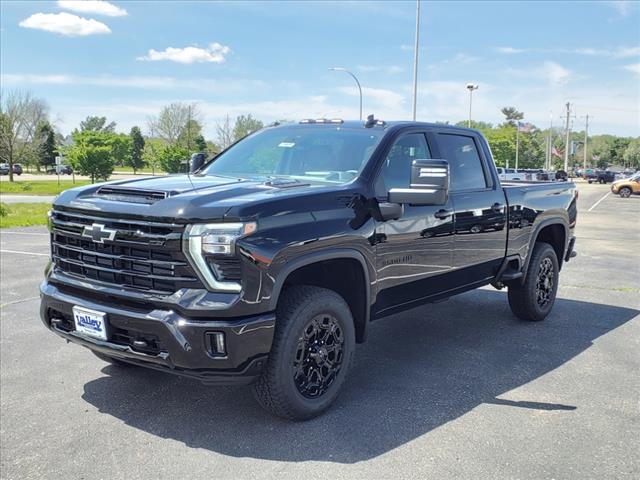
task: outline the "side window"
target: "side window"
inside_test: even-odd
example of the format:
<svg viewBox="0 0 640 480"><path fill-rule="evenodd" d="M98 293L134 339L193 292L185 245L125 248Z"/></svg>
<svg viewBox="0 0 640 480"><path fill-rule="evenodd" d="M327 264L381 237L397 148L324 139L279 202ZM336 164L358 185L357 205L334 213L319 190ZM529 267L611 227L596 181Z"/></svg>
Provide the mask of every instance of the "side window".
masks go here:
<svg viewBox="0 0 640 480"><path fill-rule="evenodd" d="M487 187L483 166L473 137L449 134L438 134L438 144L442 158L448 161L450 166L450 185L452 191L457 191L473 189L482 189Z"/></svg>
<svg viewBox="0 0 640 480"><path fill-rule="evenodd" d="M420 133L414 133L401 136L392 146L385 160L380 173L379 179L382 180L387 191L392 188L409 188L412 162L417 159L431 159L430 152L424 134Z"/></svg>

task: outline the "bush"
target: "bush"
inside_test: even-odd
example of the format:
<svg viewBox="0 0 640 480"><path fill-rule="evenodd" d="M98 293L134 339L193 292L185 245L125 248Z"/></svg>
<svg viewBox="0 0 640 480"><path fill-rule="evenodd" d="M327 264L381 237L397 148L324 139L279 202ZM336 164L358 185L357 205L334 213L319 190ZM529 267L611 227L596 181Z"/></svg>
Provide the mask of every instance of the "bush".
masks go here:
<svg viewBox="0 0 640 480"><path fill-rule="evenodd" d="M160 165L163 170L169 173L176 173L185 172L187 167L183 166L183 162L189 160L189 153L186 148L176 145L168 145L161 150L159 154Z"/></svg>
<svg viewBox="0 0 640 480"><path fill-rule="evenodd" d="M8 214L8 208L7 204L3 203L0 203L0 217L6 217Z"/></svg>

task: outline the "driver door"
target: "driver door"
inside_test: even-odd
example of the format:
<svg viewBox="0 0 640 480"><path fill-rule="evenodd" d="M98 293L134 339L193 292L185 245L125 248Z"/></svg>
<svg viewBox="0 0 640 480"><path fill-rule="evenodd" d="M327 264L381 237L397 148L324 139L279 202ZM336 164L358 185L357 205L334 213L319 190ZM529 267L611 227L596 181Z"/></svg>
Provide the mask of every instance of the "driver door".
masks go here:
<svg viewBox="0 0 640 480"><path fill-rule="evenodd" d="M454 219L452 206L449 201L446 205L432 206L416 206L405 204L403 214L399 219L380 222L376 228L379 233L376 254L378 286L378 294L373 316L383 316L395 307L417 303L422 299L443 290L441 276L450 272L453 267L453 249ZM397 139L388 152L377 178L376 189L379 200L386 200L386 195L390 188L409 188L412 162L415 160L432 158L426 136L423 132L404 134Z"/></svg>

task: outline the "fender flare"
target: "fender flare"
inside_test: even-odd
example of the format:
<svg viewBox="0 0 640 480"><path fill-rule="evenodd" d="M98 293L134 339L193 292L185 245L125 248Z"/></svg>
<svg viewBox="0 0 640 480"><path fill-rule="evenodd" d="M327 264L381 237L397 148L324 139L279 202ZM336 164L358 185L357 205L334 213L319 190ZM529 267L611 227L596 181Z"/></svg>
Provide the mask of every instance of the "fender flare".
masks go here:
<svg viewBox="0 0 640 480"><path fill-rule="evenodd" d="M527 251L527 256L522 269L523 274L520 280L521 284L525 281L530 263L531 259L531 254L540 233L544 228L553 225L560 225L564 228L565 238L564 244L562 247L562 254L558 259L559 265L562 265L564 257L564 253L566 250L569 239L569 230L566 223L556 218L548 218L539 223L532 232Z"/></svg>
<svg viewBox="0 0 640 480"><path fill-rule="evenodd" d="M369 271L367 265L364 255L355 249L347 248L336 248L316 252L312 252L296 258L286 263L279 272L273 287L269 306L270 310L275 310L283 287L286 280L290 274L302 267L328 260L345 259L350 259L358 261L361 266L363 275L365 282L365 316L364 321L365 329L370 320L371 298L371 288Z"/></svg>

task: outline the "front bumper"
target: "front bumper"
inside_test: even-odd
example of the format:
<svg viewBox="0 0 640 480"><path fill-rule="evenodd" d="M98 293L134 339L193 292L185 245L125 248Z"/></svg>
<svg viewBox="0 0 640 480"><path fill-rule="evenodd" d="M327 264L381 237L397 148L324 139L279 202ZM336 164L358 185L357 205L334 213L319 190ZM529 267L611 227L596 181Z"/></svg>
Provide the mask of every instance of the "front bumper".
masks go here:
<svg viewBox="0 0 640 480"><path fill-rule="evenodd" d="M271 347L275 323L275 313L270 313L236 319L231 318L204 320L190 319L171 309L156 309L148 311L92 301L61 291L57 286L45 281L40 286L41 301L40 314L45 326L66 340L86 347L94 351L134 364L198 379L207 384L250 384L261 372ZM79 335L74 331L72 306L79 306L106 313L110 336L108 342ZM224 332L227 353L223 357L212 352L206 334L212 332ZM137 348L133 343L136 339L147 342L146 348Z"/></svg>

